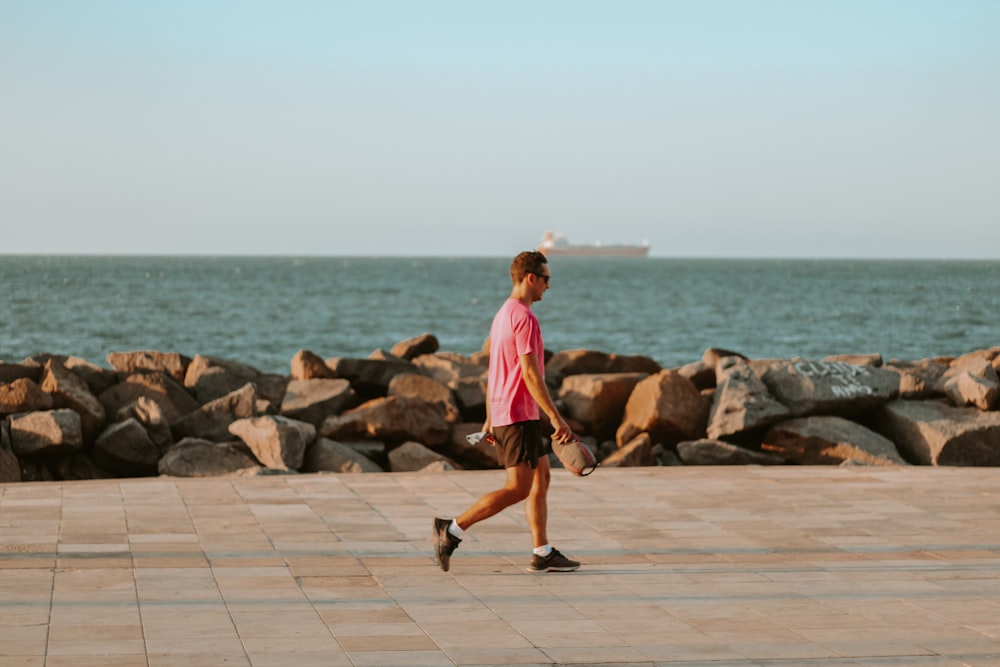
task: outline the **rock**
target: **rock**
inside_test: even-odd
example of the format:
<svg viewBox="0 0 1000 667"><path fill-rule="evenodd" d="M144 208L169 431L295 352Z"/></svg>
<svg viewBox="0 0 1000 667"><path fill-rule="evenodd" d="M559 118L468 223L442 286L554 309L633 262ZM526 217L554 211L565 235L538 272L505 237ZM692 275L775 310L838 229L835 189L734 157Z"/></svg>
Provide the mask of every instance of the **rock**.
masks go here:
<svg viewBox="0 0 1000 667"><path fill-rule="evenodd" d="M736 357L745 361L750 360L741 353L725 349L712 347L707 349L703 354L701 361L705 365L715 369L719 362L723 359L730 357Z"/></svg>
<svg viewBox="0 0 1000 667"><path fill-rule="evenodd" d="M438 403L444 408L447 422L454 424L460 420L460 413L452 392L446 385L430 377L421 374L408 373L394 376L387 387L388 396L396 396L420 398Z"/></svg>
<svg viewBox="0 0 1000 667"><path fill-rule="evenodd" d="M719 440L711 439L701 439L693 441L685 441L677 444L677 454L681 462L687 465L781 465L786 462L781 456L752 450Z"/></svg>
<svg viewBox="0 0 1000 667"><path fill-rule="evenodd" d="M725 436L754 430L763 427L787 417L790 413L789 409L773 398L765 385L745 360L738 357L727 357L716 365L717 387L714 395L708 420L707 434L710 439L716 440Z"/></svg>
<svg viewBox="0 0 1000 667"><path fill-rule="evenodd" d="M53 457L68 456L83 447L80 416L71 409L54 410L34 412L16 415L9 418L9 431L12 450L19 457Z"/></svg>
<svg viewBox="0 0 1000 667"><path fill-rule="evenodd" d="M204 404L227 395L249 383L253 383L262 375L260 371L248 365L233 361L200 355L196 355L188 366L184 379L184 386L194 394L200 404Z"/></svg>
<svg viewBox="0 0 1000 667"><path fill-rule="evenodd" d="M322 358L308 350L299 350L293 357L291 361L291 376L293 380L332 379L335 377L333 372L326 364Z"/></svg>
<svg viewBox="0 0 1000 667"><path fill-rule="evenodd" d="M439 341L434 335L427 333L408 339L399 342L392 347L390 354L396 357L406 360L411 360L419 356L427 354L435 354L439 349Z"/></svg>
<svg viewBox="0 0 1000 667"><path fill-rule="evenodd" d="M179 477L208 477L229 476L244 477L257 475L261 468L242 444L234 442L218 443L196 438L186 438L170 448L159 461L158 470L160 475Z"/></svg>
<svg viewBox="0 0 1000 667"><path fill-rule="evenodd" d="M384 398L374 399L338 416L327 418L320 430L320 436L336 440L350 439L359 436L396 442L414 440L433 446L448 443L450 428L443 406L435 402L411 397L389 396Z"/></svg>
<svg viewBox="0 0 1000 667"><path fill-rule="evenodd" d="M458 465L453 461L419 443L410 441L404 443L389 452L390 471L395 472L412 472L419 471L430 465L440 462L447 464L443 469L448 470L459 469Z"/></svg>
<svg viewBox="0 0 1000 667"><path fill-rule="evenodd" d="M600 462L602 467L632 467L649 466L654 464L653 447L652 438L644 431Z"/></svg>
<svg viewBox="0 0 1000 667"><path fill-rule="evenodd" d="M109 365L122 374L129 375L145 371L164 372L180 382L184 381L187 368L192 361L176 352L166 353L155 351L129 351L109 353L106 358Z"/></svg>
<svg viewBox="0 0 1000 667"><path fill-rule="evenodd" d="M173 432L179 439L188 437L204 439L216 442L224 442L230 440L229 425L240 419L256 417L256 389L252 383L248 383L239 389L218 399L213 400L182 418L172 425Z"/></svg>
<svg viewBox="0 0 1000 667"><path fill-rule="evenodd" d="M312 379L310 380L293 380L289 383L280 407L280 413L287 417L312 424L319 428L328 417L337 415L346 409L355 405L358 398L347 379Z"/></svg>
<svg viewBox="0 0 1000 667"><path fill-rule="evenodd" d="M961 407L971 405L983 410L991 410L995 408L1000 397L1000 382L989 358L979 355L966 355L955 360L939 380L939 387L955 406Z"/></svg>
<svg viewBox="0 0 1000 667"><path fill-rule="evenodd" d="M298 469L302 466L306 449L316 438L316 427L311 424L279 416L264 416L237 420L229 425L229 432L238 437L246 444L260 463L266 467L280 469Z"/></svg>
<svg viewBox="0 0 1000 667"><path fill-rule="evenodd" d="M199 408L199 403L175 380L165 373L143 372L130 375L121 382L109 388L98 397L108 415L116 414L123 408L133 403L140 397L151 399L159 404L168 423L173 424L182 417Z"/></svg>
<svg viewBox="0 0 1000 667"><path fill-rule="evenodd" d="M974 408L954 407L938 401L907 401L897 400L884 405L876 415L875 429L894 442L905 460L922 465L996 466L1000 464L1000 412L984 412Z"/></svg>
<svg viewBox="0 0 1000 667"><path fill-rule="evenodd" d="M649 375L643 373L608 373L604 374L577 374L566 377L557 395L563 406L564 415L585 425L588 433L599 439L613 437L617 428L621 423L629 397L638 383Z"/></svg>
<svg viewBox="0 0 1000 667"><path fill-rule="evenodd" d="M112 386L120 381L121 377L117 371L107 369L96 365L78 357L70 356L61 363L65 368L84 380L93 396L98 396Z"/></svg>
<svg viewBox="0 0 1000 667"><path fill-rule="evenodd" d="M142 424L133 417L122 422L114 424L101 433L94 444L93 459L97 465L120 476L144 476L157 474L159 460L162 454L161 449L154 444Z"/></svg>
<svg viewBox="0 0 1000 667"><path fill-rule="evenodd" d="M357 394L365 400L372 398L386 396L389 383L394 376L405 373L412 373L419 372L414 364L408 361L363 359L355 358L331 358L326 361L327 366L333 370L335 377L347 379Z"/></svg>
<svg viewBox="0 0 1000 667"><path fill-rule="evenodd" d="M683 377L690 379L695 386L700 390L704 390L716 387L716 371L714 365L710 366L700 360L677 368L676 372Z"/></svg>
<svg viewBox="0 0 1000 667"><path fill-rule="evenodd" d="M807 465L838 465L848 462L865 465L882 466L902 465L906 464L892 441L856 423L834 416L817 416L786 421L772 428L764 437L761 447L765 451L777 454L792 462Z"/></svg>
<svg viewBox="0 0 1000 667"><path fill-rule="evenodd" d="M21 481L21 469L20 464L12 449L9 432L9 427L5 419L0 422L0 484L2 484Z"/></svg>
<svg viewBox="0 0 1000 667"><path fill-rule="evenodd" d="M459 379L453 393L462 418L467 421L473 421L484 422L486 417L486 393L487 381L484 376L478 377L465 377Z"/></svg>
<svg viewBox="0 0 1000 667"><path fill-rule="evenodd" d="M373 461L353 448L342 443L324 438L320 438L307 449L302 469L303 472L370 473L383 472L382 468Z"/></svg>
<svg viewBox="0 0 1000 667"><path fill-rule="evenodd" d="M21 470L21 482L47 482L56 481L48 467L43 461L26 458L19 459Z"/></svg>
<svg viewBox="0 0 1000 667"><path fill-rule="evenodd" d="M452 458L460 463L463 468L488 469L496 469L501 467L497 461L495 446L487 443L472 445L466 439L467 435L481 431L484 422L456 424L452 430L448 446L448 451Z"/></svg>
<svg viewBox="0 0 1000 667"><path fill-rule="evenodd" d="M554 386L559 386L565 377L580 374L634 373L656 374L662 369L659 364L649 357L638 355L629 356L580 349L562 351L555 354L545 364L546 379Z"/></svg>
<svg viewBox="0 0 1000 667"><path fill-rule="evenodd" d="M472 378L481 379L485 373L485 369L479 365L471 362L459 356L443 354L427 354L416 357L411 362L420 370L416 371L434 379L451 389L455 389L463 378Z"/></svg>
<svg viewBox="0 0 1000 667"><path fill-rule="evenodd" d="M41 389L52 396L52 407L58 409L72 409L80 415L82 434L85 442L92 442L103 429L106 419L105 410L98 398L91 393L88 385L84 380L64 367L61 363L51 360L45 364L42 377Z"/></svg>
<svg viewBox="0 0 1000 667"><path fill-rule="evenodd" d="M44 392L38 384L29 378L18 378L12 382L0 385L0 414L11 414L52 409L53 404L52 397Z"/></svg>
<svg viewBox="0 0 1000 667"><path fill-rule="evenodd" d="M828 356L822 360L826 362L841 362L857 366L866 366L879 367L883 366L883 358L881 354L877 353L869 353L867 354L843 354Z"/></svg>
<svg viewBox="0 0 1000 667"><path fill-rule="evenodd" d="M899 375L891 371L865 366L855 366L842 362L833 362L798 360L762 360L748 362L774 397L788 408L795 417L822 414L853 415L876 408L899 394Z"/></svg>
<svg viewBox="0 0 1000 667"><path fill-rule="evenodd" d="M907 361L893 360L884 365L884 369L896 372L900 377L899 399L916 400L934 397L941 393L939 389L940 379L948 369L946 365L931 359L926 359L913 362Z"/></svg>
<svg viewBox="0 0 1000 667"><path fill-rule="evenodd" d="M115 474L101 467L89 456L84 452L77 452L67 458L54 461L50 463L51 472L57 479L69 481L107 479L116 478Z"/></svg>
<svg viewBox="0 0 1000 667"><path fill-rule="evenodd" d="M116 416L116 421L124 421L128 419L135 419L143 426L154 445L162 452L173 442L172 432L161 407L157 402L141 395L136 401L120 409Z"/></svg>
<svg viewBox="0 0 1000 667"><path fill-rule="evenodd" d="M671 445L681 440L697 439L704 436L708 418L709 404L690 380L670 370L665 370L639 381L627 401L623 420L616 433L616 442L623 447L641 433L648 432L654 441Z"/></svg>
<svg viewBox="0 0 1000 667"><path fill-rule="evenodd" d="M20 379L29 379L37 384L40 381L42 368L37 365L29 365L0 362L0 385L8 384Z"/></svg>
<svg viewBox="0 0 1000 667"><path fill-rule="evenodd" d="M417 471L419 473L430 474L434 474L452 471L456 469L452 464L445 460L438 460L430 463Z"/></svg>

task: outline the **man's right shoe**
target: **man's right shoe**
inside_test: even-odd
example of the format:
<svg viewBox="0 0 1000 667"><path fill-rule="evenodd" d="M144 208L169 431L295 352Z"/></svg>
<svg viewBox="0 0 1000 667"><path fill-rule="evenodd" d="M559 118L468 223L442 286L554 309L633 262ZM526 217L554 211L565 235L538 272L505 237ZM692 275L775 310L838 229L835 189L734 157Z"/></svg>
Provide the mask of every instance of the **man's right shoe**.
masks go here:
<svg viewBox="0 0 1000 667"><path fill-rule="evenodd" d="M577 570L581 564L566 557L557 550L553 548L549 555L544 557L533 554L531 565L527 568L531 572L568 572Z"/></svg>
<svg viewBox="0 0 1000 667"><path fill-rule="evenodd" d="M448 572L450 565L450 557L461 541L461 539L450 534L448 530L452 520L441 518L435 518L433 530L436 560L443 571Z"/></svg>

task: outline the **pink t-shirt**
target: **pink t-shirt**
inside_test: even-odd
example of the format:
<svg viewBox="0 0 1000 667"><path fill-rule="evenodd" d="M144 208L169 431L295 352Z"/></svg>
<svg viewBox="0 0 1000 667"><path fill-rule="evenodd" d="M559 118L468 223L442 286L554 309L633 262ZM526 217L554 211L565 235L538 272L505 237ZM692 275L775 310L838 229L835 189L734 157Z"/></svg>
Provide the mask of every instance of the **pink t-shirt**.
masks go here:
<svg viewBox="0 0 1000 667"><path fill-rule="evenodd" d="M539 407L530 394L524 381L520 366L519 355L537 354L539 370L544 378L544 345L538 320L529 308L516 299L509 298L495 315L490 332L490 359L488 376L491 426L504 426L518 422L540 419Z"/></svg>

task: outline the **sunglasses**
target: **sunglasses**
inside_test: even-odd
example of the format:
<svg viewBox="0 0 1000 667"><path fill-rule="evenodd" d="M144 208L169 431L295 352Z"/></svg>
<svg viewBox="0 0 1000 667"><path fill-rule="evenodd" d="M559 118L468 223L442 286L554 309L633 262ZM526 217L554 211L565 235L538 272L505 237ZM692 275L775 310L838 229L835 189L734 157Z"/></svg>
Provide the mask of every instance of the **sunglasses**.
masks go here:
<svg viewBox="0 0 1000 667"><path fill-rule="evenodd" d="M537 272L529 272L543 279L546 285L550 285L550 276L548 275Z"/></svg>

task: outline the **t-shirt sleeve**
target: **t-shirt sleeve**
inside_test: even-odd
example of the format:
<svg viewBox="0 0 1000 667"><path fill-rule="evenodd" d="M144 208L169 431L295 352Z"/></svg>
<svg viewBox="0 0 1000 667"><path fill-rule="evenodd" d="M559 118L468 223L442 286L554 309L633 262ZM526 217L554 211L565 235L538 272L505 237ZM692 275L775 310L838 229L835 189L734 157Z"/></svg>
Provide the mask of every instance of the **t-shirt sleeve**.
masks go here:
<svg viewBox="0 0 1000 667"><path fill-rule="evenodd" d="M540 339L538 321L528 313L515 313L513 319L513 328L516 351L519 356L529 354L541 355L544 352L538 348L538 342Z"/></svg>

